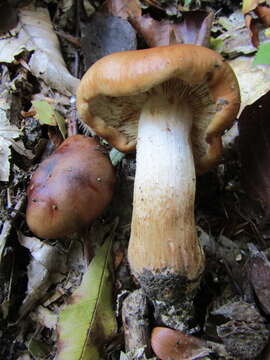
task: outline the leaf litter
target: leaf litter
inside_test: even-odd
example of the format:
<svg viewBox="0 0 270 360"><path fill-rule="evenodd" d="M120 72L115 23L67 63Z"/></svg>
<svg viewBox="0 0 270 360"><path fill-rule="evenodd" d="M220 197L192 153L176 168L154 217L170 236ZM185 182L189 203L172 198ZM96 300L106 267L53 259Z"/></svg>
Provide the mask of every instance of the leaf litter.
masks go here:
<svg viewBox="0 0 270 360"><path fill-rule="evenodd" d="M18 33L16 36L5 39L1 39L0 44L0 61L6 63L12 63L16 57L25 51L30 52L30 58L28 65L33 75L43 80L53 88L64 94L70 95L75 93L79 80L72 76L67 69L61 54L59 41L53 30L48 10L44 8L40 8L32 9L20 9L19 19L20 17Z"/></svg>
<svg viewBox="0 0 270 360"><path fill-rule="evenodd" d="M30 234L23 219L23 197L26 180L40 160L40 156L44 150L49 151L54 126L50 122L50 111L60 110L64 118L69 118L69 96L74 93L78 79L69 73L63 59L47 9L22 8L18 11L20 20L17 29L17 36L0 40L0 48L7 45L9 52L1 50L1 56L9 56L9 61L2 59L12 76L24 73L33 85L31 90L21 103L21 109L27 114L33 101L47 101L54 106L44 112L49 124L39 125L36 139L30 137L30 127L24 124L35 124L31 115L8 124L18 132L15 138L10 137L8 155L4 161L9 168L5 172L7 181L1 183L1 264L6 264L11 258L10 248L16 254L19 250L29 256L16 257L15 266L8 267L2 285L9 284L10 291L4 290L1 309L6 318L0 322L4 330L8 323L18 321L23 330L15 327L0 336L2 358L8 359L53 358L57 346L59 355L63 350L61 336L57 339L55 328L58 316L74 305L74 319L80 312L76 306L80 307L78 296L93 270L87 269L83 243L84 239L41 241ZM241 114L239 123L240 131L237 141L233 138L221 164L209 174L198 178L197 189L197 221L207 257L208 265L201 291L197 300L198 318L201 328L199 333L211 339L218 359L230 359L228 352L241 351L240 357L249 352L255 357L267 341L268 333L264 326L268 318L258 314L258 308L265 314L268 310L269 227L267 221L268 188L267 183L267 142L260 143L249 139L266 137L267 130L258 130L255 124L246 128ZM110 232L114 217L119 215L119 222L111 253L116 280L105 282L109 292L113 288L115 295L127 291L132 291L137 285L129 274L126 250L129 236L135 161L133 155L125 156L111 152L121 181L115 199L107 213L93 225L86 239L93 241L95 253L91 263L99 272L107 259L102 250L109 243L102 244ZM252 115L253 122L262 122L258 107L253 110L249 107L269 91L269 65L252 66L256 48L247 40L248 33L238 7L224 2L224 13L220 5L221 14L216 13L215 24L212 28L210 46L218 43L223 54L234 59L230 61L240 81L243 103L241 111ZM189 28L184 19L189 16L191 21L199 25L200 14L209 14L203 2L187 1L130 1L108 1L99 9L114 17L119 16L136 29L140 47L156 45L155 39L161 37L164 45L174 42L190 42L179 33L181 26ZM82 318L83 327L91 333L90 338L83 334L82 338L87 344L85 356L116 360L128 358L123 346L123 336L120 317L117 337L114 317L113 304L116 300L110 293L103 304L110 314L110 323L114 323L108 341L111 345L105 344L106 338L94 327L89 326L89 320ZM64 5L58 2L55 18L63 31L76 33L74 23L82 16L71 1ZM15 275L20 261L27 281L18 300L14 302L18 288ZM109 35L98 39L102 51L97 55L121 50L122 43L118 41L119 49L110 47ZM64 345L77 347L81 352L80 342L72 341L73 327L68 323L65 327L70 330L70 336L64 338ZM141 22L146 20L153 25L144 28L144 32L134 25L136 17ZM207 317L213 307L218 315L226 316L225 322L220 323L214 315ZM250 343L240 340L243 329L245 338L258 344L258 349L248 348ZM94 22L94 9L92 4L88 11L96 27L100 27L99 22ZM138 349L132 359L144 358L144 350ZM92 280L85 298L94 291ZM259 154L263 154L259 162L263 164L257 168L254 164L258 159ZM46 143L41 153L35 148L42 143ZM248 151L246 155L241 144L247 142ZM11 92L20 93L14 82ZM213 305L218 298L224 303L217 306ZM243 313L250 318L242 320L238 317ZM229 297L222 290L230 286ZM91 35L89 31L85 33L85 43ZM91 52L97 45L97 39L95 45L84 52ZM11 339L15 340L14 347L9 346ZM5 119L10 109L4 108ZM73 297L75 304L66 305ZM40 28L35 19L42 19ZM258 157L249 153L253 148ZM26 36L22 31L27 29L30 35ZM133 49L136 45L133 31L133 36ZM261 333L260 342L255 336ZM51 58L55 60L51 70ZM16 38L22 41L15 45ZM96 266L100 259L103 265ZM130 37L126 44L131 46ZM253 198L252 206L248 196ZM66 41L61 38L61 46ZM22 161L25 156L29 162ZM227 11L232 14L229 19Z"/></svg>

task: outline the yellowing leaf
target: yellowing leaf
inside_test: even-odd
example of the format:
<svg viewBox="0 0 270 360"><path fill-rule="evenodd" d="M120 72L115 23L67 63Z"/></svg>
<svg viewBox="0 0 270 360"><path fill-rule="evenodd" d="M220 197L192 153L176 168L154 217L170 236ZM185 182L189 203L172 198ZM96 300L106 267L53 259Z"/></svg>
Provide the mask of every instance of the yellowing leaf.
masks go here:
<svg viewBox="0 0 270 360"><path fill-rule="evenodd" d="M264 31L265 36L268 38L270 38L270 27L268 28Z"/></svg>
<svg viewBox="0 0 270 360"><path fill-rule="evenodd" d="M112 335L114 335L117 329L116 321L112 307L112 285L109 268L110 260L110 254L112 242L112 235L101 248L99 248L87 271L84 276L80 286L71 297L71 304L66 306L66 308L61 312L58 327L58 332L59 336L58 343L58 350L56 360L100 360L102 357L102 352L104 344L109 341Z"/></svg>
<svg viewBox="0 0 270 360"><path fill-rule="evenodd" d="M264 0L244 0L242 4L242 10L243 14L246 14L251 11L255 9L259 4L264 2Z"/></svg>
<svg viewBox="0 0 270 360"><path fill-rule="evenodd" d="M61 114L53 108L54 107L45 101L33 101L32 103L35 110L36 110L36 114L35 116L41 124L44 124L52 126L58 126L60 130L63 137L65 138L66 136L66 132L65 121Z"/></svg>

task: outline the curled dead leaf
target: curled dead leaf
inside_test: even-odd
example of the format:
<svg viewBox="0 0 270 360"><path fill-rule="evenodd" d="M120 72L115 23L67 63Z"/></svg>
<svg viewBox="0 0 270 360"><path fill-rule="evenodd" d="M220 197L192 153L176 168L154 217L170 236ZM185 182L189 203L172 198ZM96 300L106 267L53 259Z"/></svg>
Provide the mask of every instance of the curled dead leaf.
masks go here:
<svg viewBox="0 0 270 360"><path fill-rule="evenodd" d="M251 252L251 256L248 262L249 275L249 279L255 293L260 306L266 315L270 315L270 290L269 286L270 280L270 263L265 254L257 249L253 244L249 244L249 248Z"/></svg>
<svg viewBox="0 0 270 360"><path fill-rule="evenodd" d="M242 11L245 16L245 23L250 35L251 43L256 47L258 47L260 42L259 38L260 24L262 24L266 27L270 27L270 7L265 5L269 5L267 2L259 0L247 0L243 2ZM253 14L257 16L258 17L254 17Z"/></svg>
<svg viewBox="0 0 270 360"><path fill-rule="evenodd" d="M217 307L211 314L217 317L217 322L220 318L219 324L217 327L217 334L223 342L229 354L232 355L233 359L247 359L254 360L262 352L268 341L269 335L269 331L266 326L265 321L257 309L254 304L248 303L242 300L238 300L233 298L222 305Z"/></svg>
<svg viewBox="0 0 270 360"><path fill-rule="evenodd" d="M255 10L256 15L260 18L261 22L267 27L269 27L270 25L270 7L264 6L258 6Z"/></svg>
<svg viewBox="0 0 270 360"><path fill-rule="evenodd" d="M173 23L169 21L158 21L147 15L131 18L130 21L139 34L142 36L149 47L186 43L200 45L207 47L209 46L210 32L211 27L214 16L212 12L202 11L196 11L192 12L187 12L183 13L181 23Z"/></svg>

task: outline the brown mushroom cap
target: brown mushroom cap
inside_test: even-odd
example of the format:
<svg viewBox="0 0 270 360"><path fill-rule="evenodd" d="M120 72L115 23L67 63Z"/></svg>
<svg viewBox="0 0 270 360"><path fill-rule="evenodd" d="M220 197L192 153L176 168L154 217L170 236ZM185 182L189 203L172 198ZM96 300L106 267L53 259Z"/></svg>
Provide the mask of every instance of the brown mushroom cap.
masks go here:
<svg viewBox="0 0 270 360"><path fill-rule="evenodd" d="M195 45L185 44L159 47L143 50L131 51L112 54L101 59L90 68L81 80L77 93L77 107L80 118L93 129L96 133L104 138L120 151L127 152L132 151L136 148L137 127L141 109L151 95L160 92L166 92L167 87L179 92L179 99L185 98L194 110L194 118L192 134L193 142L193 150L196 166L201 172L206 170L214 164L220 156L222 149L221 136L225 130L231 127L239 110L240 100L239 87L235 76L231 68L218 53L207 48Z"/></svg>
<svg viewBox="0 0 270 360"><path fill-rule="evenodd" d="M26 214L27 223L32 232L36 235L42 238L53 238L66 236L72 233L85 230L94 219L101 214L112 198L115 179L114 171L109 159L104 153L103 149L95 139L80 135L68 137L51 156L42 162L34 174L27 189L28 202Z"/></svg>
<svg viewBox="0 0 270 360"><path fill-rule="evenodd" d="M187 360L196 359L205 356L209 354L206 343L202 340L193 336L187 335L180 331L168 328L162 327L157 327L153 329L151 336L151 345L154 352L156 356L162 360Z"/></svg>

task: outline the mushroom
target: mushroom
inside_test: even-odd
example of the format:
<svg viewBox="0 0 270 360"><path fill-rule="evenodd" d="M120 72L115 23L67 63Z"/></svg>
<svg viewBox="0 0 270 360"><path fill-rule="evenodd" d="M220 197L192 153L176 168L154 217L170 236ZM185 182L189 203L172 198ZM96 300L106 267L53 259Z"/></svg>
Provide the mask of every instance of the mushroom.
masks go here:
<svg viewBox="0 0 270 360"><path fill-rule="evenodd" d="M112 198L115 179L115 173L108 157L104 154L104 150L96 140L92 138L80 135L75 135L66 139L56 150L53 154L41 163L33 175L27 190L28 203L26 213L26 220L29 228L36 235L42 238L54 238L67 236L75 232L83 232L95 218L101 214Z"/></svg>
<svg viewBox="0 0 270 360"><path fill-rule="evenodd" d="M207 356L210 352L206 342L200 339L193 336L187 335L180 331L175 330L163 327L157 327L152 330L151 339L151 345L154 352L157 357L162 360L187 360L198 359Z"/></svg>
<svg viewBox="0 0 270 360"><path fill-rule="evenodd" d="M167 307L194 297L204 270L205 262L203 252L198 241L194 217L195 177L195 167L198 173L205 172L217 163L222 152L222 143L221 136L227 128L231 127L239 109L240 102L239 87L235 76L231 68L218 53L200 46L186 44L159 47L142 50L114 53L99 60L84 74L77 91L77 108L80 119L120 151L127 152L134 151L137 144L137 159L134 189L133 211L128 256L131 270L148 296L157 304Z"/></svg>

